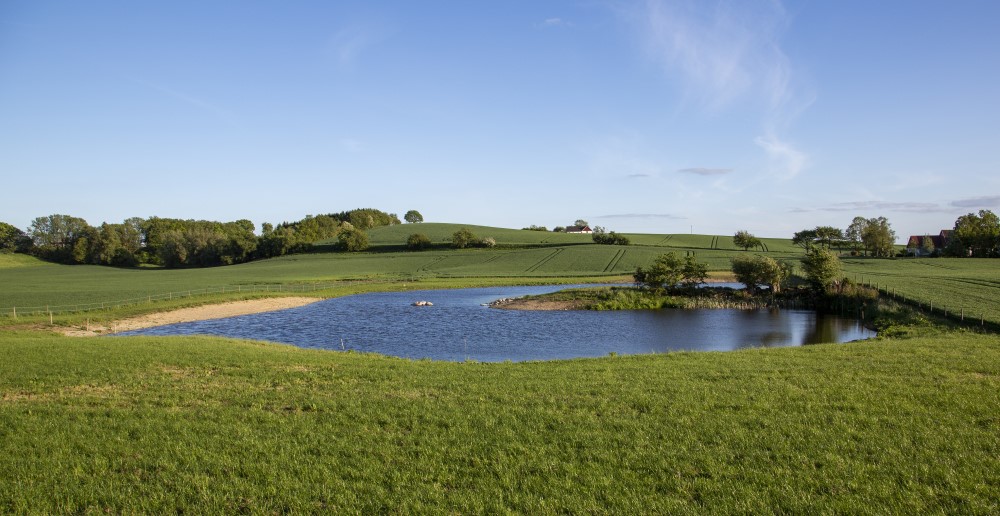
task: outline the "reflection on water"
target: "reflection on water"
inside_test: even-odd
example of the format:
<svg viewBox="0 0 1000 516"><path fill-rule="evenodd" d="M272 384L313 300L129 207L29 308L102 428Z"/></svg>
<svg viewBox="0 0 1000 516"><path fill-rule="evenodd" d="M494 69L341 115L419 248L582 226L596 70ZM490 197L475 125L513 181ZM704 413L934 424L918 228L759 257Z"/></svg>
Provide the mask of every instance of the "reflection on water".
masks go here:
<svg viewBox="0 0 1000 516"><path fill-rule="evenodd" d="M638 311L558 311L546 312L499 310L481 305L499 298L551 292L567 286L511 287L365 294L333 299L294 309L215 320L186 323L135 331L128 334L161 335L205 334L282 342L309 348L356 350L417 359L500 361L540 360L603 356L611 353L626 354L689 350L722 351L751 347L774 347L843 342L873 337L874 333L854 321L802 310L736 310L714 309ZM432 301L433 307L412 307L416 300Z"/></svg>

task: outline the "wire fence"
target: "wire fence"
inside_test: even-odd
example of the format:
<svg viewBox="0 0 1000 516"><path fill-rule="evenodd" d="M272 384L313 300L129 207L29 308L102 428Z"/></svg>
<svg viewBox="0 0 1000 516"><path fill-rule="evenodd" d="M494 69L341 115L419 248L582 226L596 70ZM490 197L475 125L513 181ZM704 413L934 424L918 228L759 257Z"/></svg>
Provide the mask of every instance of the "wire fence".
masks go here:
<svg viewBox="0 0 1000 516"><path fill-rule="evenodd" d="M360 281L339 281L322 283L245 285L210 287L134 297L122 300L60 305L16 306L0 308L0 313L10 318L87 312L114 309L157 302L177 300L217 294L299 293L308 293L328 289L335 286L347 286L364 282Z"/></svg>
<svg viewBox="0 0 1000 516"><path fill-rule="evenodd" d="M987 310L981 306L970 306L949 304L914 298L909 298L894 287L869 280L860 283L876 290L880 296L898 303L912 307L923 313L944 318L965 326L989 327L995 330L999 325L991 318L987 318Z"/></svg>

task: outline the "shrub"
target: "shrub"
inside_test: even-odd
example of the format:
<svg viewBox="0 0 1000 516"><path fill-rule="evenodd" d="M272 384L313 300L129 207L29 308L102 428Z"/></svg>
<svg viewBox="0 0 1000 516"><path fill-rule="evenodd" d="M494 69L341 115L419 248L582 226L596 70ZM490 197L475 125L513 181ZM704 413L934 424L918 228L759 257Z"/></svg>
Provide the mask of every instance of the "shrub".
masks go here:
<svg viewBox="0 0 1000 516"><path fill-rule="evenodd" d="M416 233L409 236L406 243L407 248L411 250L422 250L426 248L431 245L431 240L425 234Z"/></svg>
<svg viewBox="0 0 1000 516"><path fill-rule="evenodd" d="M454 233L451 240L453 248L462 249L471 246L477 242L477 237L467 228L463 227Z"/></svg>

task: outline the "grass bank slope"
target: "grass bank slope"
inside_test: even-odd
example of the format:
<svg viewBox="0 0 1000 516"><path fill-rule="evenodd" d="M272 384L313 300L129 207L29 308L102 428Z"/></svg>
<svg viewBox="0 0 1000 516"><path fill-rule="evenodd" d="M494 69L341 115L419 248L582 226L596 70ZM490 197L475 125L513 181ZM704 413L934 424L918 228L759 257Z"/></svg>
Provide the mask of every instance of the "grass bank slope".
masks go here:
<svg viewBox="0 0 1000 516"><path fill-rule="evenodd" d="M490 364L411 361L351 353L321 352L276 345L208 338L102 338L73 340L34 333L0 335L0 513L124 512L410 512L831 513L932 513L997 514L1000 497L1000 341L996 336L958 335L910 340L721 353L682 353L540 363Z"/></svg>

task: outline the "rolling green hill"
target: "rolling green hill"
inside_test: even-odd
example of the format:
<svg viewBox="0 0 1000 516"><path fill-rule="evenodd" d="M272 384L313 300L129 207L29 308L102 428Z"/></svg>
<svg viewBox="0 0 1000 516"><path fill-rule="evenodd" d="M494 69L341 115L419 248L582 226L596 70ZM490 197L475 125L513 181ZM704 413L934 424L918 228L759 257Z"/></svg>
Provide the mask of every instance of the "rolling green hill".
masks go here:
<svg viewBox="0 0 1000 516"><path fill-rule="evenodd" d="M86 303L113 303L171 293L268 285L297 286L353 280L389 283L438 281L438 285L458 286L484 283L571 282L601 278L626 278L639 266L649 265L661 253L693 254L698 260L707 263L711 271L729 271L731 257L744 251L734 249L730 236L628 234L634 245L627 246L595 245L589 235L542 232L457 224L423 223L380 227L371 231L371 252L355 253L323 252L294 255L224 267L193 269L124 269L82 265L70 266L50 264L24 255L0 255L0 314L10 314L13 307L55 307L55 311ZM883 260L844 258L845 270L849 277L864 278L911 300L947 308L952 315L967 311L970 317L1000 323L1000 260L980 259L905 259ZM497 248L453 250L445 245L453 233L464 226L481 237L495 237ZM782 239L763 239L768 255L796 266L803 250ZM403 246L407 236L419 231L439 245L428 251L407 251Z"/></svg>

